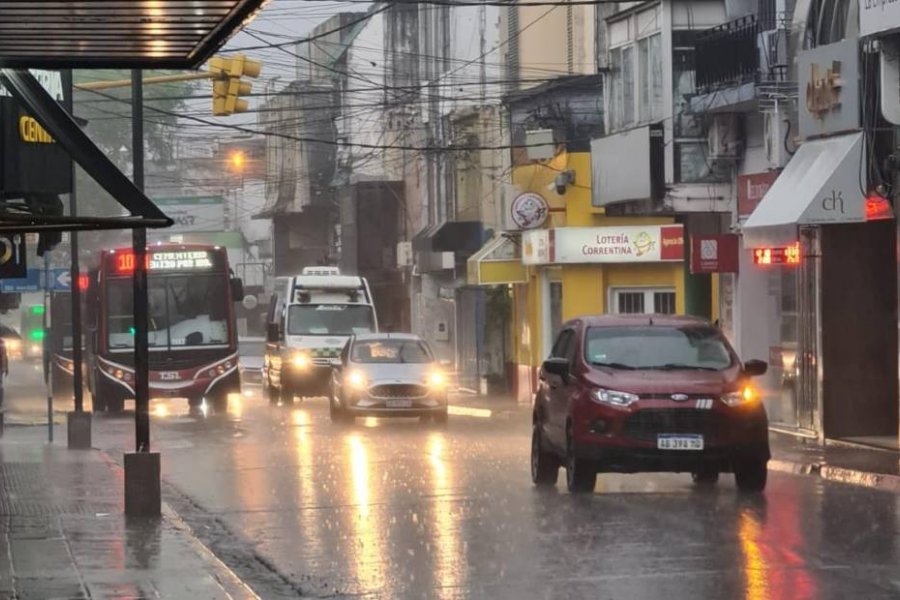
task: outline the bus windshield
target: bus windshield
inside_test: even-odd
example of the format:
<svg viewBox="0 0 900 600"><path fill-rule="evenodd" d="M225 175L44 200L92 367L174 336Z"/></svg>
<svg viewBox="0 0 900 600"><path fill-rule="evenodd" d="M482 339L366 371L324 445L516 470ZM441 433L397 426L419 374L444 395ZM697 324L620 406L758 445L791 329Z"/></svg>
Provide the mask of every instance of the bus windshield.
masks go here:
<svg viewBox="0 0 900 600"><path fill-rule="evenodd" d="M373 332L375 328L373 307L362 305L323 304L304 304L289 306L287 332L291 335L348 335Z"/></svg>
<svg viewBox="0 0 900 600"><path fill-rule="evenodd" d="M203 346L216 346L225 345L229 342L226 278L219 274L174 275L152 275L148 278L149 326L148 342L151 349L172 349ZM133 348L133 291L131 279L109 279L108 284L108 338L110 350Z"/></svg>

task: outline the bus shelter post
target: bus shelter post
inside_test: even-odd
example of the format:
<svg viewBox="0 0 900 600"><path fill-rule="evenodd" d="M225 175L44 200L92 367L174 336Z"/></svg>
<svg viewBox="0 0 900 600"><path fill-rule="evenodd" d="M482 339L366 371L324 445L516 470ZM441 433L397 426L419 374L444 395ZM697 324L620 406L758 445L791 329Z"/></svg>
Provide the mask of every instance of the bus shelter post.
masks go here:
<svg viewBox="0 0 900 600"><path fill-rule="evenodd" d="M92 416L90 412L85 412L83 407L82 326L81 299L79 283L79 255L78 232L70 231L70 286L72 341L72 357L73 371L72 378L74 402L74 411L67 414L67 441L69 449L90 449L92 445ZM70 69L62 73L64 88L64 102L66 110L74 117L74 97L73 74ZM71 188L69 198L69 208L70 216L77 216L77 192L75 163L71 160Z"/></svg>
<svg viewBox="0 0 900 600"><path fill-rule="evenodd" d="M159 517L161 513L160 455L150 452L149 393L148 304L146 229L137 227L133 232L133 249L135 260L133 276L134 348L135 385L135 426L136 452L125 454L125 516ZM135 68L132 72L132 135L133 181L138 190L144 191L143 110L143 83L141 70Z"/></svg>

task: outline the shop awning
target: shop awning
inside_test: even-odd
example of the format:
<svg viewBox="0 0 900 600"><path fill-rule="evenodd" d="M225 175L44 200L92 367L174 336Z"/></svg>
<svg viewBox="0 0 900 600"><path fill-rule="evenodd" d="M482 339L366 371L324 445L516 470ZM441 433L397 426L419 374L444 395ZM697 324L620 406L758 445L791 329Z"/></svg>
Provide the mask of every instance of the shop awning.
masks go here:
<svg viewBox="0 0 900 600"><path fill-rule="evenodd" d="M804 142L742 227L744 248L779 247L790 245L798 239L798 225L823 225L866 221L864 186L866 178L863 133L855 133L835 137Z"/></svg>
<svg viewBox="0 0 900 600"><path fill-rule="evenodd" d="M500 235L490 240L479 250L467 260L467 283L471 285L491 285L521 283L527 282L527 271L521 260L521 246L519 240L514 240L510 235Z"/></svg>

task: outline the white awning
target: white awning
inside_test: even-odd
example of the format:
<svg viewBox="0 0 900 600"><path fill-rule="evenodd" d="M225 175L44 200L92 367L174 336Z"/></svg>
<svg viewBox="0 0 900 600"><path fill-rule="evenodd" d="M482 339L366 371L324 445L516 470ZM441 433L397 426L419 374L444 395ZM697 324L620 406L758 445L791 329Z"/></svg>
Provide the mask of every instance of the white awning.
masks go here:
<svg viewBox="0 0 900 600"><path fill-rule="evenodd" d="M866 179L863 133L855 133L830 138L805 142L799 149L742 227L744 248L769 247L784 247L798 240L798 226L862 222L866 220L864 187Z"/></svg>

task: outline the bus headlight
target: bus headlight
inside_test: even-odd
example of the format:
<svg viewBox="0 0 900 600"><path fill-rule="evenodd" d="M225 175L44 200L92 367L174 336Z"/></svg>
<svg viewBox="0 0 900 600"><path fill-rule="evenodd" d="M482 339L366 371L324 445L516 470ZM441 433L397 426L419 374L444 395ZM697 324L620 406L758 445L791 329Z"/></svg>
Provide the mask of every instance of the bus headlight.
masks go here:
<svg viewBox="0 0 900 600"><path fill-rule="evenodd" d="M299 369L307 369L311 364L311 360L310 356L306 353L295 353L292 357L292 362L293 366Z"/></svg>

